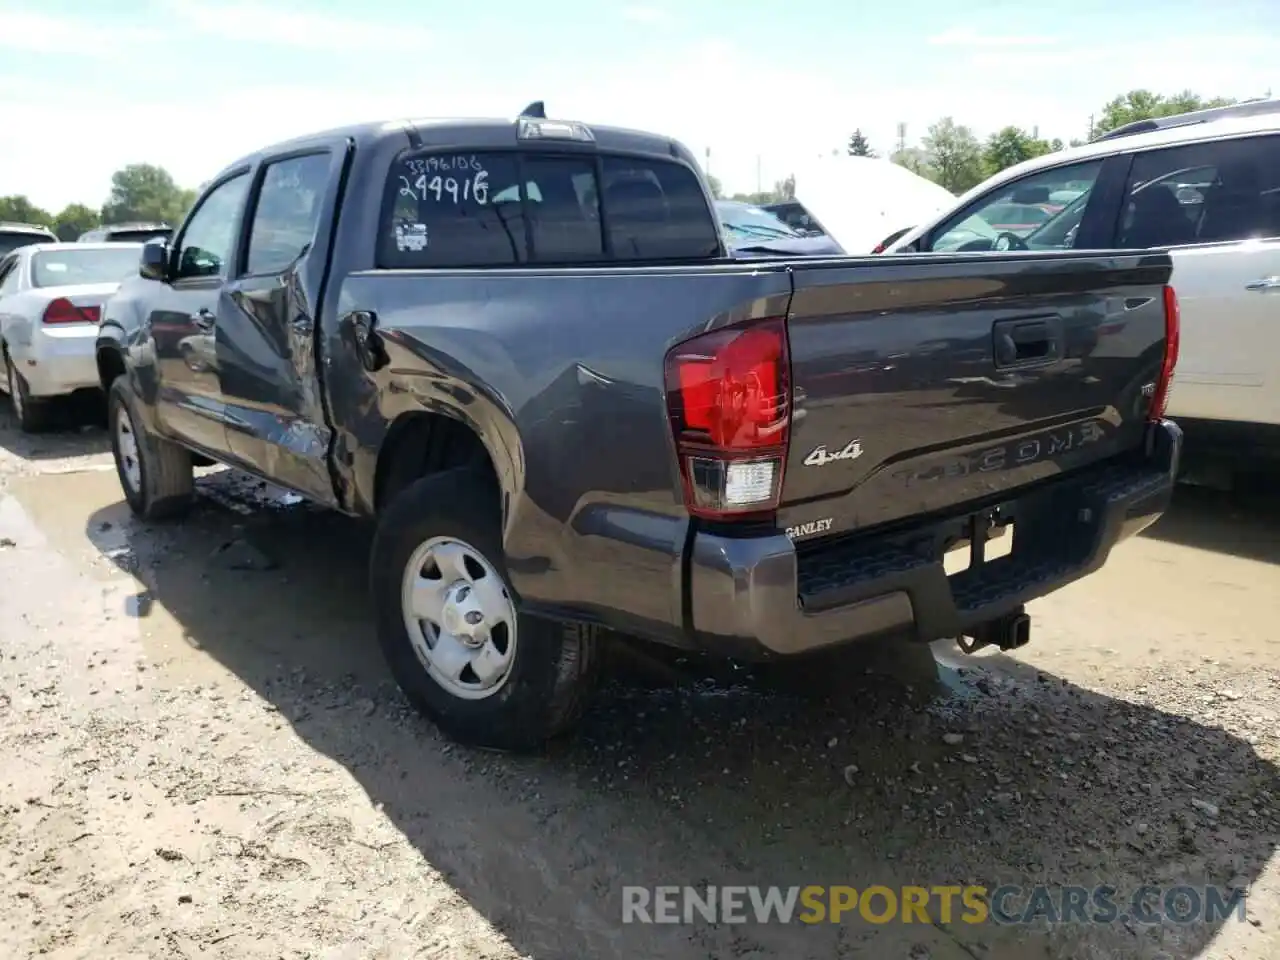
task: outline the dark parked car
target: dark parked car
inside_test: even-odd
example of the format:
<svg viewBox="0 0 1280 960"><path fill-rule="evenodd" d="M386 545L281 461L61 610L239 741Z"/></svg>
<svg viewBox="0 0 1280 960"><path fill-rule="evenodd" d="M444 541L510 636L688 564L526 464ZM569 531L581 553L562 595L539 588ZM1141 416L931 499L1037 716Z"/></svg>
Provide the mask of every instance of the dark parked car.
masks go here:
<svg viewBox="0 0 1280 960"><path fill-rule="evenodd" d="M1012 648L1030 639L1024 604L1101 567L1115 543L1152 523L1168 505L1181 435L1162 413L1176 355L1177 315L1165 252L1014 254L732 260L694 156L668 137L544 118L538 109L512 120L368 124L291 140L235 161L208 184L172 241L144 245L139 272L107 305L96 349L119 478L131 509L148 520L176 515L192 501L195 460L222 460L335 509L377 520L368 576L378 637L395 677L413 702L453 737L494 747L528 748L569 727L581 711L608 630L684 648L751 658L787 658L874 636L926 641L955 636ZM1012 552L988 560L984 544L1013 525ZM943 558L961 547L969 568L948 575ZM1123 351L1095 332L1123 324Z"/></svg>
<svg viewBox="0 0 1280 960"><path fill-rule="evenodd" d="M841 256L846 252L834 239L823 234L813 235L801 234L761 207L743 202L728 200L718 200L714 207L726 234L726 242L736 258L786 255L801 256Z"/></svg>
<svg viewBox="0 0 1280 960"><path fill-rule="evenodd" d="M39 243L57 243L58 239L55 233L46 227L34 224L10 222L0 222L0 258L21 247Z"/></svg>

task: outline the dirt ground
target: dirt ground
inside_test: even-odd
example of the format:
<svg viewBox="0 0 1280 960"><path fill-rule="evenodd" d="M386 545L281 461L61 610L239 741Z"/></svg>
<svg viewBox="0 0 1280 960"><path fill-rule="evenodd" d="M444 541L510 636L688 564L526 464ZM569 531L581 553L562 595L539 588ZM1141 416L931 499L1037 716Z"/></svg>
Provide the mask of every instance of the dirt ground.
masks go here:
<svg viewBox="0 0 1280 960"><path fill-rule="evenodd" d="M1280 956L1280 511L1188 487L1159 527L1120 548L1102 573L1035 604L1033 642L1017 655L962 656L946 645L847 658L825 697L799 695L748 675L665 684L616 681L601 691L578 736L538 758L515 758L454 748L411 712L387 677L371 636L364 572L367 531L223 471L202 479L202 506L181 526L144 528L128 518L100 429L76 425L33 441L15 432L5 409L0 431L0 956L70 958L669 958L935 958L1224 958L1272 960ZM1124 897L1144 884L1247 887L1246 918L1182 924L911 923L622 925L624 885L938 884L1111 885Z"/></svg>

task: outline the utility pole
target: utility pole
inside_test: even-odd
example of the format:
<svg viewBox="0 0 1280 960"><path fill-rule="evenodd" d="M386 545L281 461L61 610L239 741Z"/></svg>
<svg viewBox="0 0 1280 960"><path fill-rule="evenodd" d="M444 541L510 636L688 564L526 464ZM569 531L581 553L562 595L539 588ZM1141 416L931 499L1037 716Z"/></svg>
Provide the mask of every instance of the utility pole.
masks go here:
<svg viewBox="0 0 1280 960"><path fill-rule="evenodd" d="M1092 140L1094 135L1094 114L1090 114L1089 121L1089 126L1088 131L1087 140Z"/></svg>
<svg viewBox="0 0 1280 960"><path fill-rule="evenodd" d="M897 126L898 145L897 150L900 153L904 151L906 146L906 136L907 126L905 122L899 122Z"/></svg>
<svg viewBox="0 0 1280 960"><path fill-rule="evenodd" d="M710 176L711 172L711 149L709 146L705 148L705 161L706 159L705 167L707 175Z"/></svg>

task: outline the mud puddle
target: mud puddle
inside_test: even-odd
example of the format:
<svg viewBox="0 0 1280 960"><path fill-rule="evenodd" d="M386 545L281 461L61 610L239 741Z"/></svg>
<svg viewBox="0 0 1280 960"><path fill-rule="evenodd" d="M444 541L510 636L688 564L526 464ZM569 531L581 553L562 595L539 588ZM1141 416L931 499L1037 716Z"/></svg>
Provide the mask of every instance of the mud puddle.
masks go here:
<svg viewBox="0 0 1280 960"><path fill-rule="evenodd" d="M372 661L364 568L367 543L358 525L300 503L296 497L229 470L205 471L196 484L200 497L191 515L177 524L145 525L133 518L121 496L115 472L87 472L14 478L7 491L29 516L43 544L65 558L80 577L99 583L104 620L130 619L142 656L188 675L204 675L201 659L182 656L211 646L221 652L250 642L260 656L275 656L283 663L306 664L321 651L349 651L343 670L357 671ZM350 643L330 642L334 637L349 637ZM327 642L313 643L317 629Z"/></svg>

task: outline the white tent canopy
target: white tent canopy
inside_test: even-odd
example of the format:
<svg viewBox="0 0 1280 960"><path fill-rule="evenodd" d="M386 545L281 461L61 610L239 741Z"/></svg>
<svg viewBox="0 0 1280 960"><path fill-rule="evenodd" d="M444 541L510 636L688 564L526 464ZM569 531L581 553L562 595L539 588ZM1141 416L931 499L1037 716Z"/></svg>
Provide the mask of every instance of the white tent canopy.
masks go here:
<svg viewBox="0 0 1280 960"><path fill-rule="evenodd" d="M953 207L957 198L941 186L885 159L842 155L813 159L795 170L795 196L850 255L866 255L892 232L920 224Z"/></svg>

